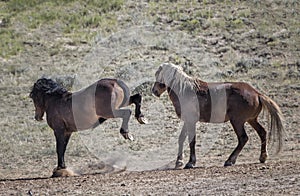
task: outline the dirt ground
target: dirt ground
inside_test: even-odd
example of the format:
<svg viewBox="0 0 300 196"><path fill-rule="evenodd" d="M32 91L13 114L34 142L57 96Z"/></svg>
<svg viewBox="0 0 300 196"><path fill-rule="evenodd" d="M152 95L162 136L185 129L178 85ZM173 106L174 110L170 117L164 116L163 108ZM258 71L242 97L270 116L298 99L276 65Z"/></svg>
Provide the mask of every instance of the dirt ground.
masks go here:
<svg viewBox="0 0 300 196"><path fill-rule="evenodd" d="M299 110L300 96L300 60L299 3L295 1L268 1L261 3L257 1L220 2L210 1L193 1L193 3L184 3L169 1L124 1L123 9L113 12L117 17L118 27L112 33L99 29L92 29L99 32L92 43L81 42L76 44L62 34L57 26L50 24L29 32L24 52L8 59L1 59L0 90L0 195L7 195L210 195L300 195L300 114ZM264 164L259 164L260 139L250 126L245 126L249 140L233 167L223 167L224 162L237 144L237 139L229 123L213 125L206 123L197 123L197 168L188 170L174 170L177 147L177 139L182 125L176 116L173 108L166 94L159 99L152 96L150 90L154 80L154 74L160 64L165 61L181 65L188 74L206 81L245 81L273 99L280 107L284 115L285 139L283 150L279 155L275 155L271 147L269 160ZM125 81L133 92L143 92L143 102L142 109L149 122L147 125L139 125L132 116L129 127L136 140L132 142L125 141L119 134L120 120L109 120L95 129L73 134L66 153L66 165L80 175L75 177L50 178L53 169L56 165L55 141L52 131L45 122L34 122L34 106L28 95L34 82L43 75L60 80L67 86L71 80L71 89L75 91L103 77L116 77ZM266 114L261 114L260 121L268 129ZM16 30L24 33L28 29L16 23ZM53 48L60 43L59 52L53 53Z"/></svg>
<svg viewBox="0 0 300 196"><path fill-rule="evenodd" d="M134 172L128 172L101 174L86 175L78 177L66 178L60 178L24 179L1 181L1 193L16 195L80 195L85 194L108 195L298 195L300 190L299 186L299 161L279 161L265 164L243 164L228 168L214 166L205 168L203 167L187 170L172 170L156 171Z"/></svg>

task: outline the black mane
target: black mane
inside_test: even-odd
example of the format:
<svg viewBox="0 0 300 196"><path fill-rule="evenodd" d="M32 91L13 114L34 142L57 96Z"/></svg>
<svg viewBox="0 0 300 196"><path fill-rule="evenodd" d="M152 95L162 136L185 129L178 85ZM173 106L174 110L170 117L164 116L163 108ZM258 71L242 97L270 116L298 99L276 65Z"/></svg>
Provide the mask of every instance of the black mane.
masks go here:
<svg viewBox="0 0 300 196"><path fill-rule="evenodd" d="M30 94L30 96L37 92L43 92L44 94L51 95L56 95L61 96L66 94L66 93L70 94L66 89L56 82L54 80L45 78L41 78L37 80L37 81L34 85Z"/></svg>

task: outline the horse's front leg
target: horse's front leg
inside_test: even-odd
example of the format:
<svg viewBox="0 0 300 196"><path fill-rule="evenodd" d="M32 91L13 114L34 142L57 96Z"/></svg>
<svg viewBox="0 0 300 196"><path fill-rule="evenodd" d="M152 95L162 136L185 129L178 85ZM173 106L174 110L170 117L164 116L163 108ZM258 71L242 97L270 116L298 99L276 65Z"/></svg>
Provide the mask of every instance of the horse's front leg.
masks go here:
<svg viewBox="0 0 300 196"><path fill-rule="evenodd" d="M52 177L64 177L71 176L75 176L78 175L71 170L66 169L66 167L64 159L64 155L72 132L67 132L64 130L54 130L55 135L56 139L56 147L57 153L58 165L53 171Z"/></svg>
<svg viewBox="0 0 300 196"><path fill-rule="evenodd" d="M56 170L63 169L65 169L66 168L64 158L64 156L66 149L68 143L71 135L71 133L66 133L65 130L54 130L54 132L56 140L56 147L58 164Z"/></svg>
<svg viewBox="0 0 300 196"><path fill-rule="evenodd" d="M128 125L131 113L131 110L127 109L118 109L120 110L115 110L114 113L114 117L117 118L121 118L123 119L120 131L121 135L126 139L133 140L133 138L130 134L129 136Z"/></svg>
<svg viewBox="0 0 300 196"><path fill-rule="evenodd" d="M178 148L178 154L176 162L175 169L181 168L183 165L183 157L184 159L183 150L184 142L186 138L187 134L187 128L186 123L184 123L183 127L179 136L178 143L179 147Z"/></svg>
<svg viewBox="0 0 300 196"><path fill-rule="evenodd" d="M188 134L188 138L190 150L190 157L189 162L185 165L184 169L187 169L194 168L196 163L195 145L196 143L196 130L195 123L190 123L188 127L187 134Z"/></svg>
<svg viewBox="0 0 300 196"><path fill-rule="evenodd" d="M142 124L146 124L147 122L145 118L144 120L144 116L141 111L141 105L142 97L139 93L137 94L136 94L130 97L129 104L130 104L134 103L136 107L135 108L135 116L139 123Z"/></svg>

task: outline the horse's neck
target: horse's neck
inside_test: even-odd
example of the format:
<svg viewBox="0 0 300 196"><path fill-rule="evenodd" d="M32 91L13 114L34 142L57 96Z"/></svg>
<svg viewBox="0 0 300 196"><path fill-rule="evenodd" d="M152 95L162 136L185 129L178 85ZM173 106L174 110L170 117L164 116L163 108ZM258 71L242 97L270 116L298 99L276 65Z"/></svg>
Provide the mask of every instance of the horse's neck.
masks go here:
<svg viewBox="0 0 300 196"><path fill-rule="evenodd" d="M175 111L178 117L180 118L181 114L180 105L180 101L178 97L178 93L176 93L169 87L168 86L167 91L169 96L175 109Z"/></svg>
<svg viewBox="0 0 300 196"><path fill-rule="evenodd" d="M59 96L60 95L47 95L49 96L45 98L46 102L45 100L45 107L46 111L51 107L59 107L60 105L64 105L65 107L68 103L72 102L72 93L68 92L64 94Z"/></svg>
<svg viewBox="0 0 300 196"><path fill-rule="evenodd" d="M178 92L176 93L177 92L173 92L175 91L171 88L169 87L168 86L167 91L169 95L170 96L174 97L175 95L177 98Z"/></svg>

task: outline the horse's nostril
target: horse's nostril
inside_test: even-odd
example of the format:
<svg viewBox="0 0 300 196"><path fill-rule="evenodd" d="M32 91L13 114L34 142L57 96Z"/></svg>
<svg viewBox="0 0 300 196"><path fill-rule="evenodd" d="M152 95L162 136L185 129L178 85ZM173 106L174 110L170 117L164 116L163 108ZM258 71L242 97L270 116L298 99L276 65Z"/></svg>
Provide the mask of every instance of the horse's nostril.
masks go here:
<svg viewBox="0 0 300 196"><path fill-rule="evenodd" d="M40 116L38 115L35 115L35 120L40 121L42 121L44 119Z"/></svg>

